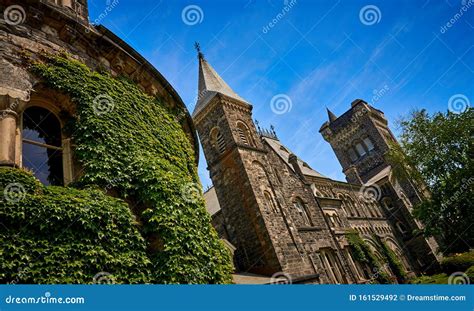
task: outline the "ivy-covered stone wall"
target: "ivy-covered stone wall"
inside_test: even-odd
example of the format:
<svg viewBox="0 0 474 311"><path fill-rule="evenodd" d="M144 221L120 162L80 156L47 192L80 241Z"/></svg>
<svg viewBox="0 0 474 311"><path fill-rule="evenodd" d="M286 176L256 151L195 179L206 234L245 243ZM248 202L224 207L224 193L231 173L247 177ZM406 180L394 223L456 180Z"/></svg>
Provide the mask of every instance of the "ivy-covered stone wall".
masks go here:
<svg viewBox="0 0 474 311"><path fill-rule="evenodd" d="M27 205L21 200L13 204L5 200L0 203L0 213L10 216L14 208L25 208L26 217L36 212L34 206L41 206L47 210L52 203L62 216L71 219L80 215L82 210L71 209L74 199L82 200L83 208L91 213L90 217L82 216L82 226L96 228L90 234L101 236L104 240L90 239L77 239L76 227L67 228L68 233L63 241L66 251L55 256L55 243L44 244L43 253L51 254L53 259L47 262L42 258L38 259L49 273L19 280L24 282L69 283L87 283L93 270L106 271L123 283L140 282L165 283L227 283L231 281L232 264L229 252L221 242L211 225L200 189L192 146L180 124L183 112L170 110L165 104L141 91L134 83L126 79L115 78L106 73L93 72L86 65L63 56L46 56L43 61L32 64L30 69L46 86L69 96L77 111L65 127L66 134L73 139L75 157L83 169L80 179L68 188L47 187L37 186L41 191L33 194L28 191L25 197L31 204ZM0 277L7 281L30 260L20 248L14 251L12 243L1 243L0 254L11 253L16 259L2 257ZM94 220L103 217L99 212L101 205L108 213L109 221L114 222L113 214L118 213L125 217L116 231L109 231ZM33 223L32 226L39 226L45 236L56 226L66 226L55 217L51 217L45 212L45 224ZM114 252L104 251L112 238L114 246L135 253L136 257L125 260ZM21 228L20 216L11 216L12 229L3 239L16 234L22 238L27 238ZM84 274L83 279L61 273L62 260L77 266L76 274ZM89 190L90 188L111 189L120 198L114 199L106 196L98 190ZM40 244L44 235L29 234L31 244ZM94 256L83 256L87 248L94 246L101 250ZM3 178L0 187L4 188L9 183L16 183L15 178ZM58 192L65 196L64 200L53 199L53 192ZM98 196L99 201L89 200L92 208L86 209L90 196ZM118 261L125 265L117 272L113 263ZM74 244L80 248L75 256L70 255ZM111 256L100 259L102 252L107 252ZM123 200L127 201L129 206L125 213ZM130 210L136 217L136 222L132 220ZM134 235L136 239L128 239L127 235Z"/></svg>

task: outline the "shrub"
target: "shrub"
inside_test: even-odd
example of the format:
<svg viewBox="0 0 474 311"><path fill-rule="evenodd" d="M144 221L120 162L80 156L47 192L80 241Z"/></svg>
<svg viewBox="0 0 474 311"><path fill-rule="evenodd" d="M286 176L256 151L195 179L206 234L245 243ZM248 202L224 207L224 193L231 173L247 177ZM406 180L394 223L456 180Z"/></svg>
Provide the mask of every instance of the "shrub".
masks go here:
<svg viewBox="0 0 474 311"><path fill-rule="evenodd" d="M445 273L449 274L455 272L461 271L465 271L474 265L474 250L470 250L472 251L445 257L441 262L441 268Z"/></svg>

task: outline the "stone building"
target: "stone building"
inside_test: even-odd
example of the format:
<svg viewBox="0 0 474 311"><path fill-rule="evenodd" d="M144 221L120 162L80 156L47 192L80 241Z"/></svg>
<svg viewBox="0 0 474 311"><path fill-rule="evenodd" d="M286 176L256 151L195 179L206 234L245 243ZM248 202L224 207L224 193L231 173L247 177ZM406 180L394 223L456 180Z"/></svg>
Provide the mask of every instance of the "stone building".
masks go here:
<svg viewBox="0 0 474 311"><path fill-rule="evenodd" d="M24 1L2 0L0 6L0 54L0 165L24 167L31 169L42 182L65 186L81 175L81 168L75 163L73 147L62 129L67 116L75 115L75 107L67 97L46 87L27 71L28 63L46 53L53 54L66 53L93 69L106 70L114 76L125 76L131 78L147 93L157 97L171 107L178 107L186 113L182 125L195 149L197 160L198 150L198 143L192 120L181 98L161 73L131 47L103 26L89 24L87 0L28 0ZM38 122L51 125L45 131L58 138L50 141L38 138ZM35 152L44 154L42 159L32 156ZM48 159L48 154L55 153L55 159ZM48 162L42 166L39 162Z"/></svg>
<svg viewBox="0 0 474 311"><path fill-rule="evenodd" d="M395 142L382 112L360 100L355 100L347 112L338 118L328 110L328 119L319 130L333 148L347 178L347 182L336 181L322 175L293 153L279 140L274 130L264 130L256 126L252 120L252 105L233 91L199 52L199 95L193 117L205 154L213 187L205 193L207 207L213 218L213 224L223 239L227 240L235 247L234 260L237 271L269 276L282 275L294 282L313 283L366 283L371 281L378 272L373 267L357 260L347 238L348 229L356 230L380 261L385 263L382 243L386 245L398 258L405 271L414 274L428 270L437 265L436 242L414 233L422 225L411 216L411 207L420 200L420 194L408 183L398 182L392 174L390 165L384 158L389 142ZM395 272L385 264L380 268L395 279Z"/></svg>
<svg viewBox="0 0 474 311"><path fill-rule="evenodd" d="M88 21L87 0L0 0L0 228L0 283L167 283L228 283L231 279L232 265L226 250L209 221L197 184L198 142L191 116L179 95L157 69L131 47L99 23L118 1L109 1L105 10L93 24ZM180 208L180 217L172 214L175 206Z"/></svg>

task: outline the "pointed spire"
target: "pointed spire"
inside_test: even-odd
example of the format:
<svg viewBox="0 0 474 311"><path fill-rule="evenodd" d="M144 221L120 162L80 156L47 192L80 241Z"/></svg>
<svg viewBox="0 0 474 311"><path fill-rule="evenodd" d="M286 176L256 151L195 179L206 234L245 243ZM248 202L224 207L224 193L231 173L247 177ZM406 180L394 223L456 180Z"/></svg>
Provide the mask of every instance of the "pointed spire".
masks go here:
<svg viewBox="0 0 474 311"><path fill-rule="evenodd" d="M337 118L337 116L326 107L328 115L329 120L330 122L334 122Z"/></svg>
<svg viewBox="0 0 474 311"><path fill-rule="evenodd" d="M193 116L195 115L205 107L216 94L222 94L229 97L237 100L242 103L250 105L247 101L242 98L232 90L228 84L224 81L209 63L205 60L198 42L197 44L196 42L195 47L198 52L199 66L199 70L198 93L197 103L194 111Z"/></svg>

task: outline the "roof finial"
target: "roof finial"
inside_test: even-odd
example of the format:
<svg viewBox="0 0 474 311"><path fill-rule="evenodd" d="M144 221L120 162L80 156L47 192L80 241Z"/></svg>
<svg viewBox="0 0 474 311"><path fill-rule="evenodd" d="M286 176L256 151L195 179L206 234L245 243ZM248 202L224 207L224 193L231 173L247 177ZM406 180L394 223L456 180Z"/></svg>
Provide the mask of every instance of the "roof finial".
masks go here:
<svg viewBox="0 0 474 311"><path fill-rule="evenodd" d="M259 131L260 133L261 131L261 129L259 125L259 121L256 119L255 118L255 123Z"/></svg>
<svg viewBox="0 0 474 311"><path fill-rule="evenodd" d="M201 48L199 43L197 42L195 42L194 46L196 50L198 53L198 59L204 59L204 55L201 51Z"/></svg>
<svg viewBox="0 0 474 311"><path fill-rule="evenodd" d="M276 131L275 133L275 128L272 124L270 127L271 131L275 138L277 138Z"/></svg>

